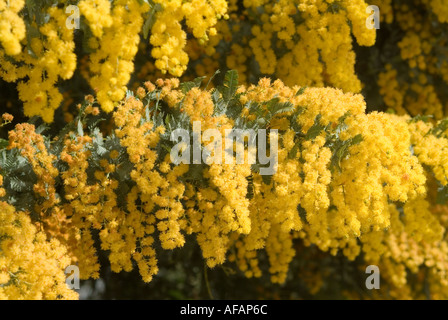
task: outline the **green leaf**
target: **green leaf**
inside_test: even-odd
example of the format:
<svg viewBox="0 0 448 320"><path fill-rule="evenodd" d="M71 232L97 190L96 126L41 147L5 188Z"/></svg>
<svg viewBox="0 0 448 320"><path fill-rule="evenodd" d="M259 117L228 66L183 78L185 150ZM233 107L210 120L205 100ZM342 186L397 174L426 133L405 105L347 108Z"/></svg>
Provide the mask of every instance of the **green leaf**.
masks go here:
<svg viewBox="0 0 448 320"><path fill-rule="evenodd" d="M271 175L262 175L261 178L262 176L262 180L264 184L269 185L270 185L272 181L272 177L274 176Z"/></svg>
<svg viewBox="0 0 448 320"><path fill-rule="evenodd" d="M29 22L25 20L26 32L27 44L27 48L28 52L33 58L37 58L37 56L35 52L33 51L31 45L33 37L34 38L39 38L42 36L41 35L38 29L30 24Z"/></svg>
<svg viewBox="0 0 448 320"><path fill-rule="evenodd" d="M321 116L320 114L316 116L313 126L310 128L308 130L305 137L306 140L311 140L316 138L326 126L320 123Z"/></svg>
<svg viewBox="0 0 448 320"><path fill-rule="evenodd" d="M359 134L354 137L349 140L351 140L350 145L351 146L361 143L363 140L363 138L361 134Z"/></svg>
<svg viewBox="0 0 448 320"><path fill-rule="evenodd" d="M159 3L154 4L149 12L147 19L146 19L142 29L144 39L147 39L149 35L149 31L150 31L155 22L156 13L162 11L163 8L162 7Z"/></svg>
<svg viewBox="0 0 448 320"><path fill-rule="evenodd" d="M440 121L439 121L436 126L429 131L429 133L436 136L440 138L448 129L448 119L444 119Z"/></svg>
<svg viewBox="0 0 448 320"><path fill-rule="evenodd" d="M261 175L262 180L264 184L269 185L270 185L272 181L273 175ZM263 166L258 163L256 163L251 165L251 171L255 173L260 173L260 168L263 167Z"/></svg>
<svg viewBox="0 0 448 320"><path fill-rule="evenodd" d="M192 81L185 82L180 85L180 87L183 93L185 94L193 88L196 87L201 87L199 86L203 83L201 82L207 77L203 76L202 77L198 77L196 78Z"/></svg>
<svg viewBox="0 0 448 320"><path fill-rule="evenodd" d="M9 180L11 189L16 192L22 192L28 190L32 190L32 185L27 184L27 183L18 177L14 176L11 176Z"/></svg>
<svg viewBox="0 0 448 320"><path fill-rule="evenodd" d="M269 101L267 106L268 110L270 113L271 118L274 116L278 114L290 112L294 110L294 105L290 102L289 101L285 102L279 102L279 98L274 98Z"/></svg>
<svg viewBox="0 0 448 320"><path fill-rule="evenodd" d="M362 142L363 138L361 134L359 134L355 136L354 137L344 141L340 140L336 140L336 142L330 147L332 151L332 156L330 165L333 169L336 168L340 171L342 171L341 166L341 161L347 157L349 153L349 148L354 145L358 144Z"/></svg>
<svg viewBox="0 0 448 320"><path fill-rule="evenodd" d="M202 77L198 77L193 80L194 84L195 82L195 87L201 87L199 86L203 83L201 82L207 77L205 76L200 76Z"/></svg>
<svg viewBox="0 0 448 320"><path fill-rule="evenodd" d="M9 146L9 141L4 139L0 138L0 149L4 149L7 148L8 144Z"/></svg>
<svg viewBox="0 0 448 320"><path fill-rule="evenodd" d="M218 87L218 88L222 95L224 101L225 101L227 105L229 102L233 97L234 96L238 86L238 74L236 70L230 70L226 72L224 79L223 85Z"/></svg>
<svg viewBox="0 0 448 320"><path fill-rule="evenodd" d="M434 118L433 117L432 115L418 115L412 118L412 119L407 122L411 123L418 122L418 121L429 122L430 118Z"/></svg>
<svg viewBox="0 0 448 320"><path fill-rule="evenodd" d="M94 37L92 32L88 24L87 23L83 23L83 18L82 16L81 21L80 28L83 33L82 40L82 49L84 53L88 54L92 53L96 51L96 49L92 49L89 45L89 40L93 37Z"/></svg>
<svg viewBox="0 0 448 320"><path fill-rule="evenodd" d="M100 145L97 145L96 152L99 156L104 156L108 151L107 149Z"/></svg>
<svg viewBox="0 0 448 320"><path fill-rule="evenodd" d="M43 124L38 127L37 128L35 131L37 134L41 134L45 131L49 129L49 127L45 124Z"/></svg>
<svg viewBox="0 0 448 320"><path fill-rule="evenodd" d="M193 164L189 165L189 171L179 178L179 181L184 182L186 181L194 184L201 187L206 187L207 185L207 179L204 179L204 173L205 165L203 164Z"/></svg>
<svg viewBox="0 0 448 320"><path fill-rule="evenodd" d="M296 92L295 96L298 96L304 93L307 88L307 86L303 87L302 87Z"/></svg>
<svg viewBox="0 0 448 320"><path fill-rule="evenodd" d="M341 130L342 129L346 127L345 121L351 114L350 110L345 113L340 117L339 117L335 131Z"/></svg>
<svg viewBox="0 0 448 320"><path fill-rule="evenodd" d="M448 188L445 186L440 186L438 189L436 201L437 204L441 204L443 205L447 203L448 201Z"/></svg>
<svg viewBox="0 0 448 320"><path fill-rule="evenodd" d="M220 73L220 70L219 69L215 71L215 72L210 78L205 88L206 89L211 82L214 78L214 77Z"/></svg>
<svg viewBox="0 0 448 320"><path fill-rule="evenodd" d="M185 82L180 85L181 91L185 94L190 91L190 90L196 86L194 82L190 81L189 82Z"/></svg>
<svg viewBox="0 0 448 320"><path fill-rule="evenodd" d="M291 160L292 159L296 158L298 149L302 142L301 139L298 139L295 143L292 149L289 151L288 156Z"/></svg>
<svg viewBox="0 0 448 320"><path fill-rule="evenodd" d="M126 181L130 176L130 172L134 169L134 165L127 159L121 163L117 166L116 172L120 181Z"/></svg>

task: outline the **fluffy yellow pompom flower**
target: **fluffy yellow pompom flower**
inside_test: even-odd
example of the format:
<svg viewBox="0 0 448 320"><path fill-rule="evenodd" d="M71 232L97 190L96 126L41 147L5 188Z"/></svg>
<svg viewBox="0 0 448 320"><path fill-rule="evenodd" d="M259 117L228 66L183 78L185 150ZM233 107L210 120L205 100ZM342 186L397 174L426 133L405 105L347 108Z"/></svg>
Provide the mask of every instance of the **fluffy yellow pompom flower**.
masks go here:
<svg viewBox="0 0 448 320"><path fill-rule="evenodd" d="M21 42L25 37L25 30L26 32L25 24L22 18L17 14L21 11L25 4L25 0L16 0L12 1L0 0L0 43L4 49L7 55L18 55L21 51Z"/></svg>
<svg viewBox="0 0 448 320"><path fill-rule="evenodd" d="M91 2L87 2L83 7L84 13L92 17L88 22L91 26L94 36L91 40L91 44L96 48L95 52L90 55L88 80L91 86L97 93L97 99L103 110L107 112L113 111L115 104L124 98L126 91L126 84L129 82L131 74L134 70L134 65L133 61L138 49L140 38L139 33L143 24L142 14L149 10L149 5L145 3L140 4L136 1L124 0L114 1L114 5L110 12L110 23L108 12L109 12L108 5L101 2L93 7ZM95 17L105 13L104 19L100 20L101 24L99 26Z"/></svg>
<svg viewBox="0 0 448 320"><path fill-rule="evenodd" d="M0 245L0 300L7 299L13 300L26 299L78 299L78 294L74 291L69 289L66 284L65 268L71 263L66 254L66 248L55 239L47 239L44 233L37 230L36 226L32 224L30 217L25 212L16 212L13 207L2 201L0 205Z"/></svg>
<svg viewBox="0 0 448 320"><path fill-rule="evenodd" d="M161 8L155 15L155 22L151 29L150 43L153 47L151 54L156 60L155 66L164 73L168 72L172 75L179 77L185 72L189 59L185 49L187 42L187 37L186 33L182 28L182 20L191 30L194 37L205 43L209 38L207 32L212 36L216 34L214 27L217 23L217 20L226 14L227 8L227 2L223 0L212 1L204 0L190 0L186 1L172 0L167 1L158 0L154 2Z"/></svg>

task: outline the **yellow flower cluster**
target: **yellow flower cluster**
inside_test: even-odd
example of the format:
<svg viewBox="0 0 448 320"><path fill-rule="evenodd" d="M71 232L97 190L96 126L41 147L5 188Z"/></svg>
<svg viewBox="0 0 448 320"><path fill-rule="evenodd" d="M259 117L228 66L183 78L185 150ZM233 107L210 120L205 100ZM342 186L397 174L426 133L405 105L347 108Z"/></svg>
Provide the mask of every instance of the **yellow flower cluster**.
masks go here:
<svg viewBox="0 0 448 320"><path fill-rule="evenodd" d="M82 15L81 26L86 54L74 53L73 29L66 28L67 14L62 6L69 3L60 0L60 6L42 6L41 14L45 19L33 19L24 13L25 0L10 1L2 0L0 4L0 76L7 81L18 82L19 98L25 103L24 108L26 116L39 115L47 122L53 121L54 110L61 104L62 96L57 87L58 81L72 78L79 57L79 70L97 93L98 100L105 111L110 112L123 99L136 64L142 66L139 72L141 77L156 77L159 71L179 77L186 74L186 78L194 78L193 74L200 75L212 74L216 69L229 68L240 70L240 82L252 82L263 73L283 80L287 85L314 86L320 87L328 85L350 92L360 92L362 85L355 73L355 57L351 34L360 46L373 46L376 37L375 30L367 28L365 24L369 14L365 10L369 4L379 5L383 22L392 23L394 19L404 34L397 42L401 57L414 70L409 74L400 74L399 78L393 79L391 70L387 69L379 78L379 84L387 106L396 110L401 114L432 114L437 118L442 118L446 108L438 92L437 78L447 79L447 63L443 57L446 40L443 36L443 24L446 19L446 0L413 0L416 4L424 6L438 17L440 24L432 23L431 17L415 10L410 5L386 0L364 1L302 0L269 2L256 0L245 0L240 7L235 0L142 1L118 0L80 0L77 4ZM139 47L141 34L149 32L149 40ZM391 88L385 78L395 84ZM151 55L156 61L146 61ZM193 72L186 72L188 64ZM393 71L397 68L394 61Z"/></svg>
<svg viewBox="0 0 448 320"><path fill-rule="evenodd" d="M204 173L204 178L209 181L209 188L203 188L188 184L186 193L187 205L186 215L187 219L186 233L196 233L198 242L209 267L213 267L224 262L226 258L226 254L234 240L231 234L248 234L251 228L251 222L249 218L249 202L246 197L247 189L247 178L250 174L250 164L236 164L235 158L231 156L233 163L218 164L213 162ZM193 88L185 94L182 106L184 112L189 115L191 124L196 121L201 121L201 132L210 129L217 129L223 137L226 129L231 128L231 122L225 115L213 116L214 106L210 92ZM206 150L213 147L213 142L202 141ZM223 158L226 151L222 148L221 154ZM223 139L224 144L231 142ZM207 164L210 159L203 159ZM212 155L216 159L219 155ZM235 149L240 146L234 145Z"/></svg>
<svg viewBox="0 0 448 320"><path fill-rule="evenodd" d="M134 65L133 61L138 49L138 45L140 41L140 33L143 23L143 19L142 15L149 10L149 5L143 1L140 5L138 1L124 0L114 1L114 7L110 9L109 1L100 1L94 4L90 2L85 3L80 10L87 14L87 21L91 27L94 36L89 41L89 46L95 51L90 55L89 68L89 82L92 88L96 91L98 101L104 111L109 112L113 111L115 105L124 98L127 89L126 84L130 81L131 74L134 70Z"/></svg>
<svg viewBox="0 0 448 320"><path fill-rule="evenodd" d="M98 229L101 227L100 215L111 208L101 201L103 197L101 193L102 189L100 184L88 185L86 169L88 168L88 159L90 152L87 148L87 144L93 140L87 136L73 138L67 138L64 142L64 148L61 153L61 160L68 164L68 170L61 172L60 174L64 180L65 199L70 201L70 206L64 206L64 214L71 220L73 228L70 241L72 254L77 258L81 279L95 278L99 277L99 266L93 241L91 231L92 227Z"/></svg>
<svg viewBox="0 0 448 320"><path fill-rule="evenodd" d="M23 212L16 212L13 206L1 200L0 205L0 300L11 299L16 300L23 299L27 300L34 299L78 299L78 294L74 291L69 289L66 284L65 268L70 264L70 259L66 254L66 248L56 239L48 239L44 233L38 230L31 220L28 214Z"/></svg>
<svg viewBox="0 0 448 320"><path fill-rule="evenodd" d="M235 43L231 45L231 53L226 58L226 63L228 68L233 70L237 70L239 75L239 80L242 84L247 82L247 77L246 75L248 67L247 66L247 62L249 58L249 52L245 50L246 49L239 44ZM233 30L236 32L239 30ZM233 29L238 29L237 27Z"/></svg>
<svg viewBox="0 0 448 320"><path fill-rule="evenodd" d="M20 79L25 79L18 83L17 88L19 92L19 97L24 103L24 114L29 117L37 115L47 122L53 122L54 111L58 108L62 100L62 96L55 84L60 79L67 79L71 78L76 68L76 56L74 52L73 30L66 27L66 23L67 15L64 10L56 7L50 7L47 12L49 16L49 21L41 26L34 25L33 27L39 30L41 36L25 39L29 48L25 47L20 52L10 57L7 51L0 49L0 76L7 81L14 82Z"/></svg>
<svg viewBox="0 0 448 320"><path fill-rule="evenodd" d="M25 123L23 124L18 124L13 131L9 131L9 149L16 148L21 151L21 155L27 159L32 166L33 170L37 177L37 182L34 186L34 192L38 195L43 198L43 201L36 203L36 211L41 213L45 217L46 211L60 201L56 198L55 179L59 173L57 169L53 166L53 162L56 160L56 156L48 153L43 137L35 132L34 125Z"/></svg>
<svg viewBox="0 0 448 320"><path fill-rule="evenodd" d="M392 5L392 0L371 0L367 3L370 5L377 5L380 10L380 14L381 20L379 21L383 21L387 23L392 23L394 19L394 15Z"/></svg>
<svg viewBox="0 0 448 320"><path fill-rule="evenodd" d="M379 231L361 237L366 262L380 266L382 278L387 279L387 286L391 297L398 299L423 299L428 297L421 296L414 294L419 290L413 290L407 282L408 273L413 273L420 278L425 277L425 268L427 268L426 282L431 292L431 298L440 299L446 299L447 295L446 291L448 266L446 257L448 250L444 234L446 229L446 223L442 223L446 218L446 206L440 206L436 208L437 214L428 210L429 204L425 198L419 198L406 204L402 211L391 204L389 209L391 216L391 228L387 231ZM416 285L423 285L420 281ZM404 214L404 219L399 218Z"/></svg>
<svg viewBox="0 0 448 320"><path fill-rule="evenodd" d="M226 17L227 7L227 2L223 0L212 1L206 0L191 0L187 1L173 0L166 1L158 0L155 3L162 8L156 14L156 20L151 29L151 33L150 42L153 47L151 54L156 59L155 66L164 73L169 72L170 74L178 77L182 75L186 69L189 59L185 50L187 37L186 33L182 28L182 23L185 19L185 23L195 38L204 43L209 40L209 35L214 36L217 32L215 26L219 18Z"/></svg>
<svg viewBox="0 0 448 320"><path fill-rule="evenodd" d="M194 235L208 266L212 268L227 261L234 261L247 278L262 276L258 252L265 250L272 282L285 283L293 259L297 252L297 241L335 255L340 252L351 260L362 254L367 263L379 265L393 297L411 297L413 292L406 281L408 273L417 274L428 267L430 285L438 297L448 296L448 267L446 237L448 218L446 206L432 207L435 195L426 191L437 182L446 185L448 177L445 169L447 140L446 133L435 135L435 126L420 120L410 122L410 117L376 112L365 114L366 105L361 94L343 93L341 89L288 87L279 80L273 82L264 77L255 85L237 87L243 121L249 122L269 113L272 99L289 106L269 120L268 127L279 130L269 134L269 140L279 138L276 171L271 177L264 177L247 163L205 163L200 165L199 179L191 179L191 175L199 166L173 163L164 149L169 129L157 121L161 108L188 116L187 126L194 126L193 121L201 121L202 129L216 129L221 133L235 125L231 118L216 112L214 89L206 90L194 87L186 91L180 90L178 79L149 81L137 90L137 97L129 95L113 113L114 129L109 139L117 139L117 146L103 154L97 164L91 164L98 144L98 134L88 135L78 125L78 133L69 132L63 137L59 159L65 164L62 171L56 173L50 144L44 142L31 125L19 125L10 135L10 149L19 149L32 166L37 178L34 192L40 197L35 209L45 219L37 223L53 241L60 241L64 246L64 257L78 264L83 279L98 277L99 264L92 234L97 230L102 250L108 251L112 271L132 271L135 261L144 282L151 281L158 271L156 247L169 250L185 246L185 235ZM52 195L52 188L59 174L65 197L58 203ZM89 96L83 113L98 114L93 97ZM309 285L317 291L322 279L317 278ZM205 151L212 143L204 138L202 147ZM18 264L24 268L32 268L22 261ZM242 146L234 143L234 151ZM247 107L256 103L256 110ZM44 173L43 166L51 169Z"/></svg>
<svg viewBox="0 0 448 320"><path fill-rule="evenodd" d="M267 236L266 248L272 264L271 269L274 274L273 281L283 281L288 270L287 266L293 255L291 239L285 235L296 236L291 230L300 230L298 235L304 239L305 243L318 245L321 250L330 250L334 254L341 248L346 256L353 260L362 250L356 240L361 236L375 243L376 237L370 235L390 227L389 202L410 202L425 194L425 178L422 167L410 152L411 134L404 119L385 114L364 114L365 106L360 96L354 96L332 89L308 89L301 95L294 97L294 92L276 82L274 86L279 97L287 97L297 105L307 106L297 119L305 134L312 127L317 115L321 115L321 123L325 125L338 122L341 116L350 111L350 116L344 121L349 127L346 132L341 133L341 139L346 140L361 134L364 140L350 148L350 157L340 162L341 170L330 173L329 164L332 155L329 148L324 146L326 140L324 135L316 137L314 141L306 141L302 143L301 152L297 152L297 160L286 158L284 149L279 150L279 163L278 170L274 177L275 192L263 192L264 199L254 204L258 217L251 215L254 232L258 232L258 237L252 238L252 230L244 242L246 252L262 246L261 235ZM249 90L243 100L270 98L272 87L267 86L268 82L260 81L258 88L254 90L254 94ZM410 234L417 234L416 227L420 223L412 206L407 206L408 216L407 221ZM299 205L303 209L305 220L298 218L296 210L292 211L295 221L280 213L295 209ZM279 217L283 223L273 229L272 239L265 222L272 221L273 217ZM287 129L281 138L288 152L292 147L291 131ZM276 259L276 252L273 248L287 251ZM274 245L268 243L277 237L283 243ZM240 264L243 271L247 270L247 265L244 261ZM270 214L264 215L264 210L276 212ZM245 244L253 239L256 244ZM431 221L430 216L422 219ZM290 199L283 198L292 194ZM255 192L254 202L258 198Z"/></svg>
<svg viewBox="0 0 448 320"><path fill-rule="evenodd" d="M112 1L102 0L81 0L77 5L82 16L81 23L86 25L89 29L84 29L84 49L90 53L82 63L81 74L86 77L104 111L109 112L124 98L131 75L134 70L134 59L138 50L144 19L152 19L150 42L152 46L152 56L156 59L155 66L164 73L168 72L179 77L185 71L189 60L185 49L187 36L186 31L191 32L195 39L204 46L210 37L214 37L205 51L211 53L220 40L215 27L219 19L227 17L227 1L192 0L187 2L177 1L156 1L150 5L145 1L121 0ZM19 97L24 103L25 116L39 115L47 122L52 122L54 110L58 108L62 100L62 96L56 86L58 80L72 78L76 65L75 45L73 41L74 28L68 28L66 24L68 16L63 8L43 6L40 15L49 17L45 23L27 20L29 27L25 28L25 20L21 11L25 5L25 0L12 1L1 0L0 5L0 76L7 81L14 82L23 79L17 86ZM184 21L188 29L184 31L181 26Z"/></svg>
<svg viewBox="0 0 448 320"><path fill-rule="evenodd" d="M436 93L435 86L427 82L427 78L424 74L420 74L417 78L413 74L412 77L415 82L411 83L403 83L402 81L398 82L397 71L389 64L388 64L385 71L379 74L378 80L379 90L383 98L385 105L393 110L400 115L404 115L408 114L412 116L416 116L421 114L434 116L437 119L442 118L445 112L445 109ZM407 94L410 90L413 94Z"/></svg>
<svg viewBox="0 0 448 320"><path fill-rule="evenodd" d="M412 33L404 35L406 36L397 44L401 50L401 56L403 60L409 60L409 64L411 68L417 67L422 70L426 69L426 65L425 58L423 53L428 54L431 48L429 42L423 49L422 37L415 34ZM425 34L424 32L421 33Z"/></svg>
<svg viewBox="0 0 448 320"><path fill-rule="evenodd" d="M81 14L85 17L93 35L98 38L103 37L104 29L110 27L113 21L111 15L111 2L107 0L83 0L79 2L78 6Z"/></svg>
<svg viewBox="0 0 448 320"><path fill-rule="evenodd" d="M230 238L233 232L237 235L250 233L251 225L248 208L249 202L246 198L247 184L246 178L250 173L250 165L212 164L205 174L204 177L210 181L210 187L206 188L196 188L192 185L187 185L187 190L185 195L187 200L187 208L186 212L187 218L187 233L197 233L197 241L202 250L203 256L206 260L208 266L212 268L223 263L226 259L226 255L234 239Z"/></svg>
<svg viewBox="0 0 448 320"><path fill-rule="evenodd" d="M414 146L414 151L421 163L430 166L437 180L444 186L448 184L448 140L444 137L438 137L428 132L434 127L430 123L426 123L422 121L410 124L410 128L412 133L412 143Z"/></svg>
<svg viewBox="0 0 448 320"><path fill-rule="evenodd" d="M341 138L348 139L362 133L363 142L350 148L350 157L341 162L341 172L330 172L329 167L331 152L325 145L325 136L317 136L314 141L305 141L294 159L287 157L294 145L294 132L289 129L290 125L279 125L285 131L282 136L282 143L285 149L280 149L278 153L279 165L271 186L261 183L261 177L254 177L254 197L250 203L251 232L240 241L236 242L237 254L230 257L237 260L241 270L248 276L261 276L255 252L265 246L271 263L272 282L284 282L288 269L288 265L294 255L291 238L299 235L309 244L315 244L325 251L331 249L332 253L344 248L344 254L353 260L361 251L356 239L362 234L367 238L375 232L390 227L389 201L407 202L425 193L423 168L409 150L411 136L405 121L385 114L363 114L365 106L361 96L354 96L331 89L307 89L302 95L294 96L296 91L284 86L278 80L271 86L268 80L262 79L257 87L251 86L240 98L244 104L248 100L260 102L272 98L275 94L284 101L290 101L299 106L308 106L297 119L305 134L312 127L317 115L321 115L321 123L325 125L336 123L348 110L352 114L344 122L351 127ZM415 210L408 209L410 229L415 233ZM298 216L297 210L298 205L304 210L305 221ZM300 231L297 235L293 230Z"/></svg>
<svg viewBox="0 0 448 320"><path fill-rule="evenodd" d="M48 152L43 136L35 132L34 124L17 124L14 130L9 131L9 149L16 149L20 151L21 156L27 159L31 165L37 181L33 186L33 190L36 196L36 202L33 209L38 215L38 220L35 225L46 232L47 237L57 239L61 242L67 244L67 253L73 262L77 262L77 258L71 250L76 247L76 240L72 236L71 230L72 224L67 218L63 207L59 206L60 200L56 193L55 180L60 172L53 166L56 160L56 156Z"/></svg>
<svg viewBox="0 0 448 320"><path fill-rule="evenodd" d="M431 0L427 1L424 1L427 3L428 1L432 10L437 16L440 22L444 23L448 22L448 2L445 0Z"/></svg>
<svg viewBox="0 0 448 320"><path fill-rule="evenodd" d="M154 63L149 60L140 73L147 74L146 68L154 69L179 77L185 73L189 60L198 75L210 74L219 68L220 54L214 49L218 46L226 45L233 54L227 54L224 60L227 67L238 69L241 73L241 81L247 81L247 63L254 57L262 73L275 75L290 85L310 85L319 86L330 85L341 88L345 91L360 92L361 84L354 72L355 55L352 49L351 31L360 45L373 45L376 31L365 28L365 21L368 15L365 11L366 4L363 0L338 2L322 0L315 2L282 0L271 4L260 1L244 1L245 10L238 16L239 9L235 1L177 0L148 2L144 1L116 0L112 2L104 0L80 0L78 6L81 14L84 33L83 47L90 53L80 60L81 74L86 77L104 111L111 112L124 97L132 73L143 27L150 28L149 44ZM29 31L31 37L25 37L24 23L19 13L24 1L19 1L11 7L3 0L6 16L18 20L11 32L11 36L0 36L1 42L11 38L20 45L20 40L28 46L21 54L16 48L14 56L10 51L0 50L0 76L8 81L15 82L19 79L27 79L17 84L21 100L25 102L25 114L29 116L39 115L47 122L52 122L54 110L59 107L63 97L55 86L58 79L70 79L76 67L76 57L74 53L73 30L65 27L67 16L63 8L44 7L43 11L51 16L50 20L41 26L30 21L31 28L37 28L38 37ZM277 57L278 48L286 53ZM9 50L18 46L2 45ZM1 21L8 25L9 18ZM248 34L248 23L252 29Z"/></svg>
<svg viewBox="0 0 448 320"><path fill-rule="evenodd" d="M157 262L152 244L154 240L153 235L156 227L159 232L159 240L163 249L168 250L183 246L185 241L180 229L185 225L184 216L184 209L180 201L183 197L185 186L179 183L178 178L188 170L188 165L182 165L172 168L169 157L156 166L157 154L154 149L159 141L159 137L166 130L162 126L154 129L151 122L140 123L143 117L144 111L142 102L134 98L129 98L124 105L114 114L115 123L118 127L115 132L122 146L126 148L130 161L135 165L135 169L130 173L131 178L135 181L136 185L131 191L128 208L130 215L126 216L124 224L117 222L118 231L117 235L124 234L126 241L122 241L124 249L122 255L133 253L133 258L137 261L139 269L144 281L151 281L153 275L157 273ZM142 203L140 209L135 205L138 198ZM136 251L136 242L140 242L141 249ZM111 247L117 246L117 241L111 241ZM124 244L133 246L132 250L127 249ZM120 229L122 224L125 229Z"/></svg>
<svg viewBox="0 0 448 320"><path fill-rule="evenodd" d="M409 70L397 76L397 69L403 67L395 61L394 66L387 64L385 70L379 74L378 83L386 106L396 111L400 114L409 114L413 116L420 114L431 115L438 119L444 117L447 107L440 92L438 83L440 78L446 81L446 60L439 49L446 46L446 39L442 36L444 32L442 25L435 22L427 15L411 7L407 4L396 4L394 6L395 19L404 34L397 44L400 51L401 59L407 63ZM442 1L418 0L417 3L422 6L426 6L436 14L441 22L443 22L444 12Z"/></svg>
<svg viewBox="0 0 448 320"><path fill-rule="evenodd" d="M267 74L275 74L288 85L305 85L322 86L326 84L341 88L345 91L357 92L361 91L361 84L354 72L355 55L352 50L350 22L352 26L352 32L360 45L369 46L373 45L375 41L375 30L366 28L365 23L368 15L365 11L367 4L363 1L343 1L337 2L320 0L316 1L280 1L270 4L262 4L258 1L244 1L245 6L251 10L256 10L260 5L263 13L258 18L260 23L252 27L253 38L248 42L260 67L261 72ZM281 58L276 56L274 44L274 36L276 40L275 46L286 52ZM297 26L295 20L299 17L305 21Z"/></svg>
<svg viewBox="0 0 448 320"><path fill-rule="evenodd" d="M0 0L0 43L4 50L7 55L18 55L21 51L21 42L25 37L25 23L18 14L21 11L25 4L24 0L9 1L5 0Z"/></svg>

